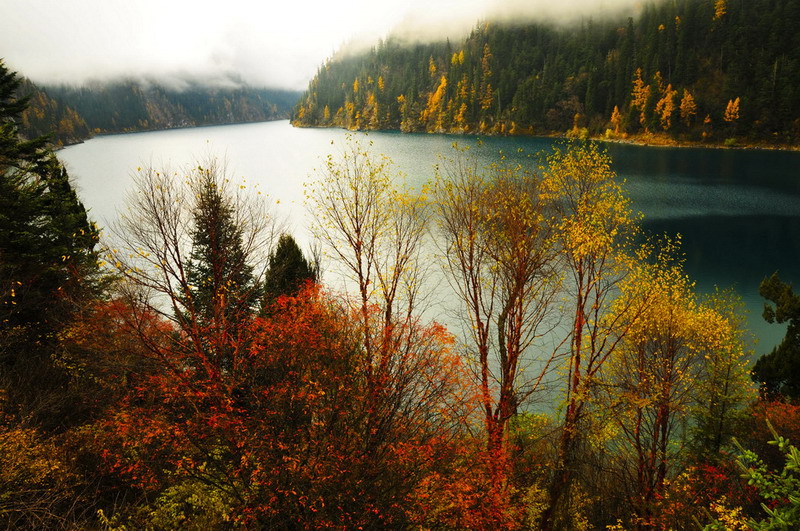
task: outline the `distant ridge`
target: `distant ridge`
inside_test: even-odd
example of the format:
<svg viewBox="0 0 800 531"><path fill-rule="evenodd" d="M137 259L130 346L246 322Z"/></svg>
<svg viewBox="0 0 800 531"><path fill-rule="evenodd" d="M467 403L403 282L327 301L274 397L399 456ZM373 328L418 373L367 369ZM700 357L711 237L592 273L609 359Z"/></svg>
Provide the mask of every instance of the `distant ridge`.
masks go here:
<svg viewBox="0 0 800 531"><path fill-rule="evenodd" d="M22 118L21 130L28 138L50 133L55 145L63 145L81 141L95 134L167 129L178 127L254 122L289 118L293 107L299 98L301 92L247 87L226 88L206 87L195 84L181 90L168 88L157 83L126 80L108 83L98 83L83 87L55 86L38 87L28 80L20 90L31 97L31 105Z"/></svg>

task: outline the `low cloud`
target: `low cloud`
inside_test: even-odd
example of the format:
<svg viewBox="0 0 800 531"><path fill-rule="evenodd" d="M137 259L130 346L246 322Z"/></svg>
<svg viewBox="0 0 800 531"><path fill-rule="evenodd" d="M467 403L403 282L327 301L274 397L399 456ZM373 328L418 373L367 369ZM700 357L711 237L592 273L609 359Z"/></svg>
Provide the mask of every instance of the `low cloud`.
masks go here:
<svg viewBox="0 0 800 531"><path fill-rule="evenodd" d="M501 0L490 8L488 14L489 18L500 21L536 20L559 23L571 23L581 19L591 18L596 19L623 14L635 17L641 9L644 0L560 0L556 1L538 0Z"/></svg>
<svg viewBox="0 0 800 531"><path fill-rule="evenodd" d="M159 0L82 0L73 3L60 0L3 0L3 15L0 19L0 51L8 66L43 84L78 84L127 78L162 80L177 87L197 81L224 86L237 83L276 88L303 89L324 60L347 43L369 46L391 33L415 40L460 39L482 19L506 21L523 19L566 20L620 10L635 12L640 2L632 0L424 0L357 0L254 3L248 0L173 0L166 2Z"/></svg>
<svg viewBox="0 0 800 531"><path fill-rule="evenodd" d="M628 16L637 16L642 7L643 0L560 0L555 2L551 0L485 0L487 1L458 2L452 1L438 2L432 5L419 5L392 29L392 35L410 41L422 42L439 41L446 39L455 40L466 37L481 21L502 23L542 22L566 25L585 19L599 20L607 17L623 15Z"/></svg>

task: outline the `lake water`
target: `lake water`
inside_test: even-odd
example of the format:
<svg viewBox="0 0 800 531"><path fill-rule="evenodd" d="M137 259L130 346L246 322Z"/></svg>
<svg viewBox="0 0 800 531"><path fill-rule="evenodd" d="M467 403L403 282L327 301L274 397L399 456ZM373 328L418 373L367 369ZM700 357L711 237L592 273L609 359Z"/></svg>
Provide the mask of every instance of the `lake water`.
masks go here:
<svg viewBox="0 0 800 531"><path fill-rule="evenodd" d="M644 214L644 229L657 233L682 234L687 260L686 268L701 292L711 292L715 285L735 288L742 296L750 313L748 323L760 342L755 349L760 353L770 350L783 336L783 327L765 324L760 316L764 301L758 296L758 283L767 275L779 270L782 278L800 286L800 152L728 150L646 147L610 143L607 148L636 208ZM230 174L267 193L300 242L308 244L302 183L312 179L316 168L322 168L325 156L339 151L348 133L337 129L296 129L286 121L272 122L102 136L59 151L59 158L66 164L92 217L103 226L109 226L123 205L133 172L140 166L177 168L213 156L226 160ZM373 143L373 151L388 155L406 176L407 183L418 186L431 178L440 154L448 155L453 143L476 145L475 137L375 132L353 134ZM499 158L499 152L530 164L528 156L549 149L555 141L547 138L487 138L476 152L488 163Z"/></svg>

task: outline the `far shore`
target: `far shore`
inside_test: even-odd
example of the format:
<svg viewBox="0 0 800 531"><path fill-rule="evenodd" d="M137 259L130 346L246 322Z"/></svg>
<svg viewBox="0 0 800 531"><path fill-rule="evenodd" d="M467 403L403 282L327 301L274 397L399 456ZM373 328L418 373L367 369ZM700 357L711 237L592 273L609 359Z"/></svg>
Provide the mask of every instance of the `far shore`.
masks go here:
<svg viewBox="0 0 800 531"><path fill-rule="evenodd" d="M800 151L800 145L784 144L773 144L743 140L738 140L729 145L724 143L705 141L696 141L680 140L660 135L649 135L633 135L623 138L618 137L590 136L591 140L613 143L636 145L651 147L678 148L697 148L720 149L755 150L784 151ZM565 137L567 135L552 135L555 136Z"/></svg>
<svg viewBox="0 0 800 531"><path fill-rule="evenodd" d="M694 148L781 151L800 151L800 144L772 144L764 142L755 142L743 139L737 139L731 144L714 141L695 141L671 138L665 135L648 133L621 136L590 135L586 138L594 141L650 147L675 148ZM87 141L100 136L105 136L189 128L208 127L227 125L239 125L245 123L260 123L258 122L230 122L228 123L192 125L179 124L173 127L135 129L127 131L107 131L99 132L87 138L55 147L58 150ZM437 131L429 134L459 134L467 136L508 136L558 138L570 138L570 133L548 132L537 134L502 135L491 133L477 133L450 131ZM333 125L299 125L289 120L293 127L308 128L327 128L348 129L344 127ZM377 131L400 131L395 129L357 129L362 132ZM268 120L264 122L288 120L284 117Z"/></svg>

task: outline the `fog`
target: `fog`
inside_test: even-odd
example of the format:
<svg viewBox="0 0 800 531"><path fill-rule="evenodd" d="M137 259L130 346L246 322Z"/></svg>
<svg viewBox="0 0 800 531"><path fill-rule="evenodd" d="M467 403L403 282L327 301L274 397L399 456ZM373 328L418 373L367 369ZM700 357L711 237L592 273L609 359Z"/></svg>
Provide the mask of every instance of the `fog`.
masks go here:
<svg viewBox="0 0 800 531"><path fill-rule="evenodd" d="M72 3L61 0L2 0L0 23L0 55L9 67L41 84L101 82L125 77L158 80L176 87L200 81L218 85L246 85L303 90L322 62L343 47L354 49L370 46L391 32L411 40L459 39L481 20L514 20L527 19L571 21L580 16L598 18L605 13L623 11L635 14L642 1L638 0L407 0L365 0L272 2L187 0L127 0L78 0Z"/></svg>
<svg viewBox="0 0 800 531"><path fill-rule="evenodd" d="M465 37L482 21L499 23L544 22L564 26L586 19L598 20L611 16L636 16L646 0L503 0L481 2L464 2L457 5L453 2L433 2L417 11L411 11L393 27L391 33L396 36L411 42L428 42L447 38L454 40ZM652 2L661 0L648 0Z"/></svg>

